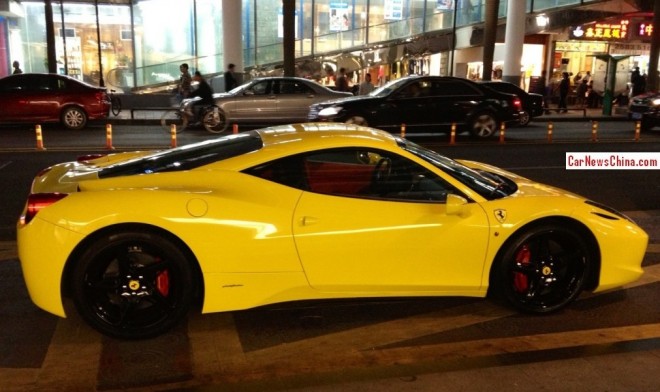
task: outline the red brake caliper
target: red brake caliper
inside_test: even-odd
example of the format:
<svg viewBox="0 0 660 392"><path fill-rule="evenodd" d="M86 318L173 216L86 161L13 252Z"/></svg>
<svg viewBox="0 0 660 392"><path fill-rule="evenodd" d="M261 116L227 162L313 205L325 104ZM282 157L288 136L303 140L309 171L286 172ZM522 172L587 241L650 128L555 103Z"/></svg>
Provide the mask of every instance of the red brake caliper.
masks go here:
<svg viewBox="0 0 660 392"><path fill-rule="evenodd" d="M163 297L167 297L169 292L169 274L168 270L165 270L158 273L156 283L158 291L160 292Z"/></svg>
<svg viewBox="0 0 660 392"><path fill-rule="evenodd" d="M521 272L514 272L514 287L517 292L521 294L527 292L529 287L528 276ZM516 264L526 267L530 265L531 256L531 252L528 245L524 244L519 250L516 254Z"/></svg>

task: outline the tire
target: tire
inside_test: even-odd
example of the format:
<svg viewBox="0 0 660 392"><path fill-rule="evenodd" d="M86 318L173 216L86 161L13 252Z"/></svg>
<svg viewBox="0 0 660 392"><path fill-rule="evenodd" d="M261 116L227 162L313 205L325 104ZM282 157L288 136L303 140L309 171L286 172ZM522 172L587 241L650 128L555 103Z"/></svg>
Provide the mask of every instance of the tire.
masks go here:
<svg viewBox="0 0 660 392"><path fill-rule="evenodd" d="M368 126L368 124L367 120L363 116L357 115L352 115L348 117L348 119L344 122L348 124L353 124L363 126Z"/></svg>
<svg viewBox="0 0 660 392"><path fill-rule="evenodd" d="M75 261L70 280L74 303L82 318L93 328L109 336L124 339L142 339L157 336L169 330L181 321L187 314L193 303L196 281L193 269L184 252L170 241L159 235L143 231L128 231L108 234L94 241Z"/></svg>
<svg viewBox="0 0 660 392"><path fill-rule="evenodd" d="M215 106L206 108L202 117L202 124L207 131L213 133L222 133L226 131L228 127L228 123L227 118L224 112L219 108Z"/></svg>
<svg viewBox="0 0 660 392"><path fill-rule="evenodd" d="M521 111L519 114L519 124L522 126L526 126L530 123L532 118L531 118L530 114L526 111Z"/></svg>
<svg viewBox="0 0 660 392"><path fill-rule="evenodd" d="M122 107L121 106L121 100L117 97L112 97L111 100L111 110L114 116L118 116L121 111Z"/></svg>
<svg viewBox="0 0 660 392"><path fill-rule="evenodd" d="M468 125L470 134L475 137L484 139L492 137L497 132L498 128L498 120L492 113L488 112L481 112L476 115L469 121Z"/></svg>
<svg viewBox="0 0 660 392"><path fill-rule="evenodd" d="M64 126L69 129L76 130L82 129L86 126L87 122L87 115L84 110L78 107L71 106L66 108L65 108L61 115L61 121Z"/></svg>
<svg viewBox="0 0 660 392"><path fill-rule="evenodd" d="M588 241L579 233L573 229L554 224L546 224L527 229L508 242L500 258L496 261L491 279L493 294L503 298L514 307L524 312L542 314L560 310L577 298L584 287L594 261Z"/></svg>
<svg viewBox="0 0 660 392"><path fill-rule="evenodd" d="M164 112L161 118L161 125L166 132L170 133L172 125L176 125L176 134L184 131L188 124L187 116L181 114L181 112L177 109L172 109Z"/></svg>

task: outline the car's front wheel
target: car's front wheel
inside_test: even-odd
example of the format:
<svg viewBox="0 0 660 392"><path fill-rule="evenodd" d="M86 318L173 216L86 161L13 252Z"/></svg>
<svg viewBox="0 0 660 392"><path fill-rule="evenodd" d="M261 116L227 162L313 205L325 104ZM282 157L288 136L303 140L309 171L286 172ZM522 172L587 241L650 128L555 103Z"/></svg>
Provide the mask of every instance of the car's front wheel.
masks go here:
<svg viewBox="0 0 660 392"><path fill-rule="evenodd" d="M469 122L468 125L470 133L472 136L480 138L489 138L495 134L498 128L498 121L494 114L487 112L477 113Z"/></svg>
<svg viewBox="0 0 660 392"><path fill-rule="evenodd" d="M131 231L104 234L88 246L78 258L70 276L74 303L82 318L94 328L109 336L126 339L138 339L152 337L168 331L186 316L193 302L196 279L193 270L186 254L170 240L160 235L146 231Z"/></svg>
<svg viewBox="0 0 660 392"><path fill-rule="evenodd" d="M368 126L368 124L367 120L363 116L357 115L350 115L346 121L347 124L353 124L363 126Z"/></svg>
<svg viewBox="0 0 660 392"><path fill-rule="evenodd" d="M527 229L510 241L494 266L491 282L493 293L502 297L517 309L532 313L547 313L561 309L574 300L583 289L593 261L589 245L582 234L571 228L553 224L546 224Z"/></svg>
<svg viewBox="0 0 660 392"><path fill-rule="evenodd" d="M84 128L87 122L87 114L80 108L73 106L65 108L61 115L61 122L66 128L71 129L78 130Z"/></svg>

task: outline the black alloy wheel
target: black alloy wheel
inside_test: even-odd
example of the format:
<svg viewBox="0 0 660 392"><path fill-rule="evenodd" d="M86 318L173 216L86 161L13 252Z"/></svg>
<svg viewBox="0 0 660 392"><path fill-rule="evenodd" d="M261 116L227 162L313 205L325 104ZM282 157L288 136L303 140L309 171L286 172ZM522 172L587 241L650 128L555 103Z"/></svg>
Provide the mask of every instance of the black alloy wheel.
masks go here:
<svg viewBox="0 0 660 392"><path fill-rule="evenodd" d="M592 264L592 253L588 244L580 233L570 228L552 224L548 224L531 228L519 235L510 243L496 264L493 278L491 282L496 294L503 296L511 305L522 311L532 313L547 313L559 310L574 301L583 289Z"/></svg>
<svg viewBox="0 0 660 392"><path fill-rule="evenodd" d="M196 279L191 265L184 252L170 241L159 235L147 232L130 231L104 235L89 246L76 261L71 277L73 297L77 310L85 321L94 328L108 336L125 339L141 339L157 336L169 330L181 321L187 314L193 302Z"/></svg>

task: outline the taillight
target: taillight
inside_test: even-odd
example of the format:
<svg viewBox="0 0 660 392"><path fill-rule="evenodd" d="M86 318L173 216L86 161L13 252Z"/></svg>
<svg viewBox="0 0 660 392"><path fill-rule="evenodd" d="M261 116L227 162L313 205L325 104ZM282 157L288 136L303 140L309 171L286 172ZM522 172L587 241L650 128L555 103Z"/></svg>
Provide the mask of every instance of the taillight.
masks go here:
<svg viewBox="0 0 660 392"><path fill-rule="evenodd" d="M521 111L522 109L522 107L521 100L517 97L513 99L513 105L516 111Z"/></svg>
<svg viewBox="0 0 660 392"><path fill-rule="evenodd" d="M25 213L21 218L21 223L26 224L30 222L36 215L40 211L45 208L66 197L69 194L63 193L38 193L36 194L31 194L28 196L26 209Z"/></svg>
<svg viewBox="0 0 660 392"><path fill-rule="evenodd" d="M101 102L110 101L109 97L105 91L100 91L95 94L95 95L98 102Z"/></svg>

